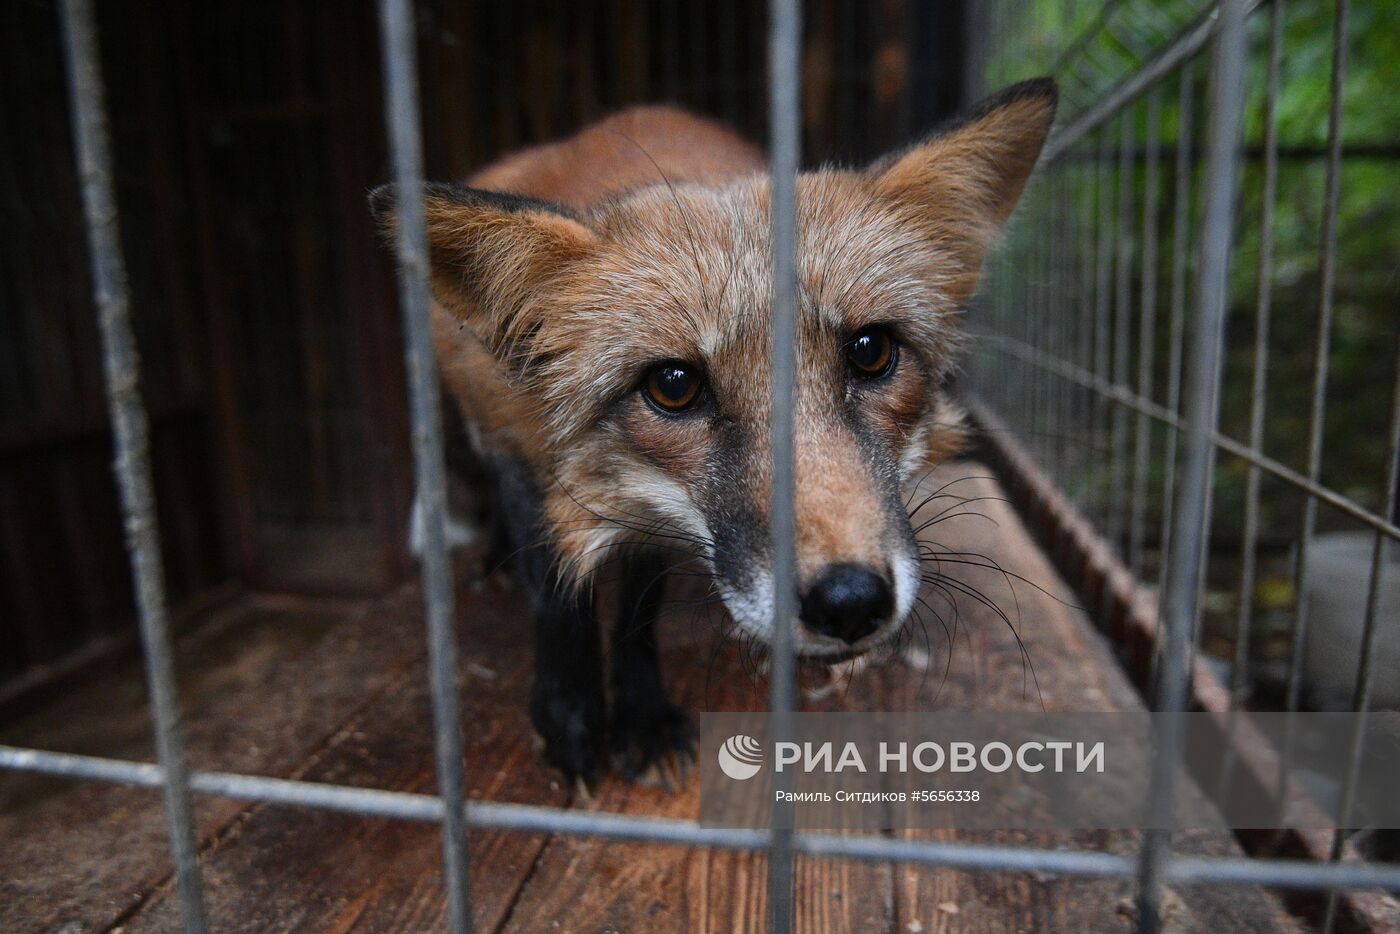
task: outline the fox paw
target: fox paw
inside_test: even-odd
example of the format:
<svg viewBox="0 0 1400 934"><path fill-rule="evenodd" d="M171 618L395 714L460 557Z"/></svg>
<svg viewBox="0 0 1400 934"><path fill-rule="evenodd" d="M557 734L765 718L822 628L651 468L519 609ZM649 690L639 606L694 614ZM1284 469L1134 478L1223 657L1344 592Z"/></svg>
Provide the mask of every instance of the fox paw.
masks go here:
<svg viewBox="0 0 1400 934"><path fill-rule="evenodd" d="M598 747L602 731L602 712L600 703L537 687L531 701L531 719L541 744L544 757L550 765L562 772L569 785L591 789L597 786L599 767Z"/></svg>
<svg viewBox="0 0 1400 934"><path fill-rule="evenodd" d="M660 785L671 791L684 787L690 766L695 762L695 743L697 736L692 720L682 708L663 700L636 705L620 704L615 707L610 730L610 749L614 766L630 781Z"/></svg>

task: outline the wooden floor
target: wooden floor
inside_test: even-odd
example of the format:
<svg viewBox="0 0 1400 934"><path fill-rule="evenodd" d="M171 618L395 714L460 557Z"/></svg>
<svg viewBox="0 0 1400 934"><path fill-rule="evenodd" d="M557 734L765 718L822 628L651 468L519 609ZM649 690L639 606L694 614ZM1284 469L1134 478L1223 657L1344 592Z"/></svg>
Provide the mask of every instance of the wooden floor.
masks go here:
<svg viewBox="0 0 1400 934"><path fill-rule="evenodd" d="M426 695L422 623L414 591L355 603L244 596L222 607L176 646L189 749L193 767L419 792L433 792L431 715ZM217 931L425 931L443 928L444 908L437 827L202 798L197 807L209 914ZM761 929L766 910L763 855L484 831L471 838L472 890L478 931L728 931ZM180 925L158 795L149 791L0 773L0 931L172 930ZM1035 670L1038 696L1012 632L990 610L965 600L951 661L944 631L930 623L931 666L901 657L872 665L818 698L826 672L803 672L807 709L982 709L1132 710L1141 704L1084 614L1035 589L963 567L959 576L983 589L1012 614ZM1130 883L806 859L798 865L799 928L804 931L1119 931L1133 925ZM591 803L576 801L534 753L524 705L530 667L529 626L518 595L500 581L464 585L460 596L463 709L471 798L688 818L698 815L697 781L678 794L606 779ZM100 676L0 729L0 742L98 755L150 758L152 746L139 667L134 663ZM667 621L664 649L668 682L692 710L764 709L767 687L713 620L679 611ZM925 534L950 550L982 552L1060 597L1070 595L1002 502L940 499L926 509L951 511ZM1166 893L1169 931L1290 930L1296 923L1262 890L1195 887ZM939 833L937 838L1133 853L1140 839L1131 832ZM962 477L948 492L971 498L997 495L977 465L955 465L930 478L931 488ZM1203 853L1234 853L1234 842L1222 834L1190 836L1178 848Z"/></svg>

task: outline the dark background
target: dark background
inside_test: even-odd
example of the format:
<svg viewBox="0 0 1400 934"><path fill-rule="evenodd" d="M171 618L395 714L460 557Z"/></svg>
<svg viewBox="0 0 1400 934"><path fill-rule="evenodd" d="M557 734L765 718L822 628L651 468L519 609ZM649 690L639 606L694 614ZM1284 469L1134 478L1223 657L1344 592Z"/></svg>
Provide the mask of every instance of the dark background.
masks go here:
<svg viewBox="0 0 1400 934"><path fill-rule="evenodd" d="M342 595L383 591L411 573L403 528L412 491L399 326L390 257L376 240L364 204L365 191L387 178L375 9L371 0L196 4L162 0L104 0L97 9L114 145L122 231L143 368L166 562L176 619L232 588ZM27 670L122 640L133 627L132 600L117 503L55 4L35 0L0 4L0 190L4 227L0 258L0 686ZM758 141L766 136L766 4L747 2L460 2L420 1L419 50L428 177L457 178L512 148L558 136L629 102L671 101L723 119ZM806 5L804 116L806 162L861 162L928 129L951 112L961 96L963 4L952 0L814 0Z"/></svg>

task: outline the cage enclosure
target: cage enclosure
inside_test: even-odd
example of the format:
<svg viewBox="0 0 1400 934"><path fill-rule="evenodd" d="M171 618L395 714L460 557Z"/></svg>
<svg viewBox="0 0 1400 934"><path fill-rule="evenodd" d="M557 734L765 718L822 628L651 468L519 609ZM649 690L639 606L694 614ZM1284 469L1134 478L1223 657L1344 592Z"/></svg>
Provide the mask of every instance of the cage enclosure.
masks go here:
<svg viewBox="0 0 1400 934"><path fill-rule="evenodd" d="M794 172L829 164L858 170L935 132L989 92L1043 73L1059 82L1059 114L1033 181L961 317L968 348L948 387L969 415L969 444L908 491L917 528L938 524L915 622L890 651L826 667L734 637L724 610L675 581L659 646L672 691L691 710L803 711L1207 711L1227 723L1247 792L1272 797L1289 776L1312 798L1349 808L1356 778L1320 783L1234 716L1247 711L1396 710L1400 643L1400 280L1395 275L1400 127L1393 85L1400 6L1379 0L873 0L488 3L484 0L216 5L48 0L3 7L4 289L0 310L0 923L5 930L680 930L699 929L1393 930L1400 920L1394 831L1341 820L1332 831L913 831L875 836L724 829L699 824L696 782L678 773L572 788L531 748L528 596L480 540L449 554L443 510L466 443L431 353L424 225L408 213L386 251L365 200L375 185L464 178L501 155L561 137L634 103L671 103L718 120L766 149L773 174L773 311L780 348L796 313ZM774 566L792 568L792 426L774 418ZM420 561L407 548L415 491L426 503ZM791 386L793 359L776 353L775 381Z"/></svg>

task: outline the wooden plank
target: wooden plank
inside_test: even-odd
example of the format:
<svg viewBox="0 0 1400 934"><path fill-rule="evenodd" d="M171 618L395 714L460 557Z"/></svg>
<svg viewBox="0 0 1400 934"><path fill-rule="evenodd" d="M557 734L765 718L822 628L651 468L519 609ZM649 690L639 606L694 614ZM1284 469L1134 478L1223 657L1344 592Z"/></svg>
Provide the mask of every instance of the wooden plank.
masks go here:
<svg viewBox="0 0 1400 934"><path fill-rule="evenodd" d="M419 616L407 591L375 603L243 600L222 609L195 633L177 641L176 652L188 751L194 766L292 777L369 701L402 683L423 648ZM71 922L94 928L109 925L140 904L169 873L168 845L159 796L151 791L0 772L0 909L0 931L53 930ZM40 710L0 727L0 742L97 755L152 759L150 723L139 663L134 659L117 671L104 672ZM201 798L196 811L203 840L215 839L247 806L238 802Z"/></svg>
<svg viewBox="0 0 1400 934"><path fill-rule="evenodd" d="M765 854L591 840L559 836L549 841L503 930L525 934L557 927L576 931L764 930L768 911L766 892L767 862ZM672 698L692 712L763 709L769 692L765 681L750 676L736 646L712 647L713 621L672 616L662 634L671 638L662 660ZM796 867L797 931L861 931L888 929L892 921L892 877L888 864L801 858ZM591 807L600 811L661 816L694 820L699 818L699 782L693 778L680 793L625 782L613 775L604 778ZM808 706L808 710L839 710L852 698L835 693Z"/></svg>
<svg viewBox="0 0 1400 934"><path fill-rule="evenodd" d="M203 856L210 922L216 929L273 931L442 930L446 923L439 828L435 825L284 808L255 807ZM467 598L462 637L462 718L467 727L467 776L471 798L563 806L568 796L536 751L524 706L532 655L522 633L516 593L493 588ZM415 663L406 681L341 734L297 776L306 780L425 793L435 792L431 715L423 666ZM546 841L543 837L503 832L476 832L470 838L475 919L479 930L493 930L504 920ZM125 923L128 931L165 931L179 926L178 903L168 883Z"/></svg>

